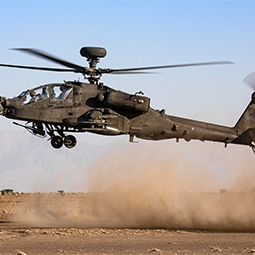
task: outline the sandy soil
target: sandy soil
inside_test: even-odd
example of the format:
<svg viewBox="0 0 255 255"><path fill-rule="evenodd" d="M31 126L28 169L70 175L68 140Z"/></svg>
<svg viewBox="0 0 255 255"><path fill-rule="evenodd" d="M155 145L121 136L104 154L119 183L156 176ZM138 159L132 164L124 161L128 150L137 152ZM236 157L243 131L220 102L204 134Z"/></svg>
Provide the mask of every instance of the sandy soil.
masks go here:
<svg viewBox="0 0 255 255"><path fill-rule="evenodd" d="M129 222L123 218L122 221L108 218L102 218L100 215L108 213L102 202L108 199L110 195L100 194L93 194L73 193L62 195L56 193L46 194L20 194L0 196L0 254L17 254L18 250L30 255L41 254L250 254L255 253L255 233L242 231L227 231L204 230L194 229L149 227L145 228L135 224L133 226L121 226L120 222ZM120 220L124 215L119 215Z"/></svg>

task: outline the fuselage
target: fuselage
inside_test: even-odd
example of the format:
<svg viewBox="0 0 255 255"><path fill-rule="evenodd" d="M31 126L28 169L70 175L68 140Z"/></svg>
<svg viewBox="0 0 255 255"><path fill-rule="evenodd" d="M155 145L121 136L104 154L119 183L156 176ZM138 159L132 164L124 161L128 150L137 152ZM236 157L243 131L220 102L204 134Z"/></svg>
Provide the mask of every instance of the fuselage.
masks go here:
<svg viewBox="0 0 255 255"><path fill-rule="evenodd" d="M75 82L66 82L59 84L48 84L40 86L31 90L27 90L17 97L7 99L2 103L4 108L3 115L9 118L35 123L48 124L65 127L66 132L91 132L106 135L117 135L126 134L140 138L150 140L158 140L175 138L188 140L195 139L203 141L207 140L226 143L227 144L236 140L240 134L237 129L173 116L165 114L165 110L155 110L150 107L150 99L145 96L128 94L124 92L115 90L106 86L87 83ZM245 144L247 142L238 142Z"/></svg>

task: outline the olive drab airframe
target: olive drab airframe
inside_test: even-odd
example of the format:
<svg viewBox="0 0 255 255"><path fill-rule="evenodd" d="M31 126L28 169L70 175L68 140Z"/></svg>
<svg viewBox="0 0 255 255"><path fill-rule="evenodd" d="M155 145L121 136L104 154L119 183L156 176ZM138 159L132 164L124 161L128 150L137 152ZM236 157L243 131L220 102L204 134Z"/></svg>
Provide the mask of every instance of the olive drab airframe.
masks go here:
<svg viewBox="0 0 255 255"><path fill-rule="evenodd" d="M107 51L103 48L93 47L83 47L80 52L82 56L86 57L90 67L83 67L60 59L35 49L15 49L41 57L69 68L51 68L2 64L0 66L7 67L48 71L81 73L90 82L69 81L61 83L46 84L23 92L18 96L6 99L5 97L0 97L0 110L2 115L8 118L27 122L26 124L14 123L25 128L33 134L43 137L49 136L53 148L60 148L64 145L68 148L73 148L76 144L76 138L69 133L82 132L90 132L105 135L129 135L132 143L135 137L150 140L158 140L175 138L189 141L193 139L204 141L222 142L226 146L230 143L249 145L255 152L255 92L253 95L248 107L234 127L228 127L192 120L167 115L164 110L155 110L150 107L150 99L141 92L130 94L110 88L99 81L103 74L139 74L151 69L220 64L232 63L226 61L197 63L178 65L115 69L105 68L107 69L95 68L100 58L105 57Z"/></svg>

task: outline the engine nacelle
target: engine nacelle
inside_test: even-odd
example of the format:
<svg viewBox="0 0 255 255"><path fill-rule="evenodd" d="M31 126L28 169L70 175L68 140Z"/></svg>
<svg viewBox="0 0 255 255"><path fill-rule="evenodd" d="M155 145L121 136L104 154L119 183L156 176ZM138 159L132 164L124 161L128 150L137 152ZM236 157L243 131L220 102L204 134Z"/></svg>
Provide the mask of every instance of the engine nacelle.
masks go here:
<svg viewBox="0 0 255 255"><path fill-rule="evenodd" d="M104 105L107 107L120 109L127 110L142 112L146 112L149 110L150 104L150 98L142 96L135 95L131 95L126 93L115 91L111 91L113 92L109 92L104 95Z"/></svg>

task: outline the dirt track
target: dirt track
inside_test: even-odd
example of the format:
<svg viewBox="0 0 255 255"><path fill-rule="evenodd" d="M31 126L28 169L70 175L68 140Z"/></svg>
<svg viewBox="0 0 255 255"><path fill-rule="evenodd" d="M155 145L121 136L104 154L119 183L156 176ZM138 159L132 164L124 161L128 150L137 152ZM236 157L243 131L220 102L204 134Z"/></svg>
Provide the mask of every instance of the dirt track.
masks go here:
<svg viewBox="0 0 255 255"><path fill-rule="evenodd" d="M67 194L63 196L55 193L51 194L36 194L10 195L0 196L0 254L17 254L17 250L30 254L248 254L255 253L255 233L226 232L222 232L194 230L149 228L114 228L111 223L97 221L96 218L88 218L89 214L97 215L104 210L96 197L99 195L77 193ZM63 210L68 212L68 208L73 210L76 205L75 213L69 217L64 217ZM86 219L72 220L78 217L77 211L81 214L86 214ZM39 212L45 212L34 217ZM93 201L93 207L91 207L91 201ZM49 202L48 206L45 201ZM82 221L86 220L86 224Z"/></svg>
<svg viewBox="0 0 255 255"><path fill-rule="evenodd" d="M29 254L250 254L255 246L254 238L255 234L233 233L226 233L179 231L156 229L151 230L137 229L95 229L73 228L32 228L7 224L1 224L3 228L0 233L0 244L1 250L0 254L16 254L17 249Z"/></svg>

